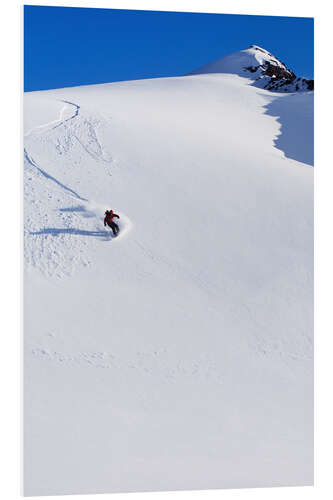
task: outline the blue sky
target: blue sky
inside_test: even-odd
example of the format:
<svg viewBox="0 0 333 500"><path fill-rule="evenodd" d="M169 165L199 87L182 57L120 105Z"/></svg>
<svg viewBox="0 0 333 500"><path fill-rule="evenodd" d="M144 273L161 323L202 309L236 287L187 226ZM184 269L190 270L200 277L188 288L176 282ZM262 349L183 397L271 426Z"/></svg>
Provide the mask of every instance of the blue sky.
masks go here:
<svg viewBox="0 0 333 500"><path fill-rule="evenodd" d="M299 76L313 78L313 19L308 18L178 13L100 9L24 6L24 91L31 91L125 80L182 75L211 61L254 44L261 46L274 54Z"/></svg>

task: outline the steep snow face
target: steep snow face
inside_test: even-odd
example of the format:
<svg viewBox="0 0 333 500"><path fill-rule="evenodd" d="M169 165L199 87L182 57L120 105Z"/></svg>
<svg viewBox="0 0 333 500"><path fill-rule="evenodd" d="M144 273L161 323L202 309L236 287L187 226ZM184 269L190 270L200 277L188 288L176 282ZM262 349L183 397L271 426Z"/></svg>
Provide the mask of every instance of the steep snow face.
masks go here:
<svg viewBox="0 0 333 500"><path fill-rule="evenodd" d="M254 80L253 84L258 87L267 89L268 90L288 92L303 91L313 90L313 80L309 80L302 78L296 76L291 70L287 69L286 65L266 50L255 45L251 45L249 48L229 55L203 66L191 73L192 74L223 73L235 74L241 76Z"/></svg>
<svg viewBox="0 0 333 500"><path fill-rule="evenodd" d="M25 494L31 495L312 484L312 313L313 171L301 145L312 141L312 94L279 95L248 85L248 80L231 74L209 74L63 89L25 94L26 129L24 167L25 225ZM114 239L103 223L104 209L112 208L120 215L121 235ZM294 141L296 120L302 121L302 141Z"/></svg>
<svg viewBox="0 0 333 500"><path fill-rule="evenodd" d="M251 77L251 72L246 68L253 67L257 67L269 63L281 69L286 69L286 66L266 50L254 45L248 48L221 58L215 61L201 67L193 72L192 74L221 73L225 73L236 74L240 76L244 76ZM252 78L256 78L253 75Z"/></svg>

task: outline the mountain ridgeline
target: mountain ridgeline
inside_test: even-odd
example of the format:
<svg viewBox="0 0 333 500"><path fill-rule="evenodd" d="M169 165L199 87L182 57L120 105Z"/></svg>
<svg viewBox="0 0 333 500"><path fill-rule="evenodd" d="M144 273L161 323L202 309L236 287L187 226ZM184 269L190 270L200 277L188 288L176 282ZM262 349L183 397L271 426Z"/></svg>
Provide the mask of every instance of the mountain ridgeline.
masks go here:
<svg viewBox="0 0 333 500"><path fill-rule="evenodd" d="M219 73L230 73L249 78L254 81L252 84L257 87L272 91L281 92L285 92L314 91L314 80L307 79L302 77L297 77L294 72L288 69L286 65L266 50L256 45L251 45L249 48L219 59L199 68L190 74Z"/></svg>

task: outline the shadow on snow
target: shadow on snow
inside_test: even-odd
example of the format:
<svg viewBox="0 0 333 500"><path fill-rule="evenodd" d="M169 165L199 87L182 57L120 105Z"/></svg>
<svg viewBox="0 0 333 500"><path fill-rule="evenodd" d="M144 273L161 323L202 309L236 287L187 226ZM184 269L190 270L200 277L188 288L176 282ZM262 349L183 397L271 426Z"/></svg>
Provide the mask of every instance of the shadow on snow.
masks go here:
<svg viewBox="0 0 333 500"><path fill-rule="evenodd" d="M102 230L98 231L90 231L72 228L45 228L39 231L30 232L31 235L47 235L58 236L63 234L67 235L88 236L97 237L106 240L110 240L113 236L111 232Z"/></svg>
<svg viewBox="0 0 333 500"><path fill-rule="evenodd" d="M264 107L266 114L277 117L280 125L280 134L274 139L274 144L276 148L284 152L285 157L313 166L314 162L314 135L313 112L313 93L299 93L301 94L284 95L275 99Z"/></svg>
<svg viewBox="0 0 333 500"><path fill-rule="evenodd" d="M78 199L83 201L87 201L88 200L82 197L76 192L70 188L63 184L55 178L39 167L32 157L27 152L26 148L24 148L24 155L28 163L37 169L41 175L43 175L46 179L50 180L56 184L63 189L67 191Z"/></svg>
<svg viewBox="0 0 333 500"><path fill-rule="evenodd" d="M92 218L96 216L96 214L94 213L89 211L85 206L81 205L79 205L72 207L60 208L59 211L62 212L68 213L69 212L80 212L84 218Z"/></svg>

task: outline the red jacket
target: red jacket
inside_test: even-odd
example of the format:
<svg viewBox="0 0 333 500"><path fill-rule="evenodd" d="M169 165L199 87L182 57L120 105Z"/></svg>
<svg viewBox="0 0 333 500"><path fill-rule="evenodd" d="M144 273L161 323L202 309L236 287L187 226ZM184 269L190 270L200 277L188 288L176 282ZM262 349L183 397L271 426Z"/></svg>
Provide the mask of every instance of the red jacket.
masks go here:
<svg viewBox="0 0 333 500"><path fill-rule="evenodd" d="M113 219L115 218L119 218L119 215L115 214L112 210L105 215L104 222L104 226L108 223L113 223Z"/></svg>

